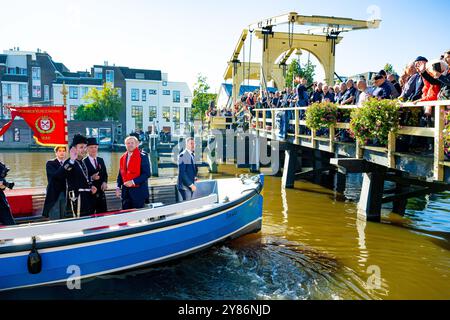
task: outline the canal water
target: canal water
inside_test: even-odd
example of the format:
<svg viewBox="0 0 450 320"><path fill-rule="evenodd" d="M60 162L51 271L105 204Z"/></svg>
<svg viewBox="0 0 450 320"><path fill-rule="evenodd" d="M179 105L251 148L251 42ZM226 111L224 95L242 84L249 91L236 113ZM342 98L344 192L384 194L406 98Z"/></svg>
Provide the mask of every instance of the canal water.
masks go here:
<svg viewBox="0 0 450 320"><path fill-rule="evenodd" d="M153 268L115 275L104 276L82 282L82 290L70 291L64 286L22 290L0 294L0 299L169 299L298 299L302 300L317 299L450 299L450 193L409 200L407 214L403 217L389 213L388 207L383 217L383 223L369 223L357 218L357 202L360 190L357 175L347 180L347 189L344 195L323 187L308 182L298 181L293 189L284 190L281 186L281 178L267 176L264 194L264 219L262 232L217 246L194 256ZM30 187L45 185L45 161L52 155L43 153L0 153L0 160L10 166L11 173L8 179L16 182L17 187ZM119 154L102 154L106 161L111 176L116 176ZM249 171L238 170L233 166L220 166L221 174L214 177L232 177Z"/></svg>

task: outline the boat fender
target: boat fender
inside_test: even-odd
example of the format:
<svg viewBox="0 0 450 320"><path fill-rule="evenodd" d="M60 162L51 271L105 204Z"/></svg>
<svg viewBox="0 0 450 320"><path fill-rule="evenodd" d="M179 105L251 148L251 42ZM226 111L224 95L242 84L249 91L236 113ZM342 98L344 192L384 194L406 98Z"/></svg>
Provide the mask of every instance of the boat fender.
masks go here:
<svg viewBox="0 0 450 320"><path fill-rule="evenodd" d="M32 249L29 255L28 256L27 264L28 270L30 274L39 274L42 270L42 259L39 253L36 248L36 236L31 239L33 240Z"/></svg>

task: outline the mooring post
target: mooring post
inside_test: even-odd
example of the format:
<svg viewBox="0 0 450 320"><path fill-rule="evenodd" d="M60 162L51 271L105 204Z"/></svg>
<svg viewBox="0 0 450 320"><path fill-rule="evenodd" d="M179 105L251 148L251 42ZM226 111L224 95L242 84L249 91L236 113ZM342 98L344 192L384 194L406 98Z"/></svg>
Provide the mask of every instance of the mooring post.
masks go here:
<svg viewBox="0 0 450 320"><path fill-rule="evenodd" d="M207 159L208 165L210 174L211 173L218 173L217 152L217 141L215 136L209 136L208 139L207 150L208 148Z"/></svg>
<svg viewBox="0 0 450 320"><path fill-rule="evenodd" d="M408 200L407 197L403 197L393 201L393 213L398 213L396 214L404 215L406 211L406 208ZM404 184L398 183L396 183L396 187L395 191L397 194L401 194L409 190L408 186ZM407 175L404 173L397 173L396 176L403 177Z"/></svg>
<svg viewBox="0 0 450 320"><path fill-rule="evenodd" d="M283 170L282 185L285 188L294 188L295 182L295 178L297 163L297 149L295 146L291 146L291 148L285 151L285 161Z"/></svg>
<svg viewBox="0 0 450 320"><path fill-rule="evenodd" d="M384 189L385 173L380 171L373 171L375 172L363 173L363 181L360 200L358 205L359 213L360 215L365 216L368 221L377 222L381 222L381 217L382 201Z"/></svg>
<svg viewBox="0 0 450 320"><path fill-rule="evenodd" d="M154 177L158 177L159 175L159 170L158 166L159 160L159 156L157 148L157 137L151 137L149 143L149 148L150 154L149 152L151 167L151 176Z"/></svg>
<svg viewBox="0 0 450 320"><path fill-rule="evenodd" d="M249 152L250 154L250 172L253 173L259 173L260 171L260 140L259 131L257 134L251 137Z"/></svg>

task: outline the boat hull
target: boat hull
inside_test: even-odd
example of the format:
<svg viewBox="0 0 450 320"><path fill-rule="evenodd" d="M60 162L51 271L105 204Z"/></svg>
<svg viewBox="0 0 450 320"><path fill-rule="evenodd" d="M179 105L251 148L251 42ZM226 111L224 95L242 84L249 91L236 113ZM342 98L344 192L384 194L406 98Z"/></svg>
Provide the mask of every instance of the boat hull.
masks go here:
<svg viewBox="0 0 450 320"><path fill-rule="evenodd" d="M208 215L201 218L183 222L153 230L118 237L39 250L42 260L42 271L36 275L28 273L27 262L29 251L10 253L0 255L0 291L21 288L68 282L73 282L74 278L86 278L138 268L171 260L202 250L220 242L239 237L245 234L260 231L262 223L262 196L256 192L243 202L222 211L212 212Z"/></svg>

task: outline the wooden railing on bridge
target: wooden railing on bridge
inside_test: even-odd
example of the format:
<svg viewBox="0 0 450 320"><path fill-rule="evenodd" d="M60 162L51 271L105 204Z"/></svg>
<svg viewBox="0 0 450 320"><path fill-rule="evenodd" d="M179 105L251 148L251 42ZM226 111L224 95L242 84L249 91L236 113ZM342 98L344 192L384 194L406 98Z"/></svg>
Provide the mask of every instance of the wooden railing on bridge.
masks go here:
<svg viewBox="0 0 450 320"><path fill-rule="evenodd" d="M363 146L356 142L356 158L362 159L364 150L370 150L386 154L388 167L395 168L396 164L395 157L399 155L396 151L396 144L397 136L404 135L432 138L434 139L434 180L439 181L444 181L444 167L450 167L450 161L445 161L443 133L445 122L445 115L444 110L446 106L450 106L450 100L443 100L441 101L421 102L416 104L412 103L404 103L399 106L402 108L412 108L435 107L434 115L435 123L435 128L405 126L401 127L397 134L390 134L389 138L389 142L386 147ZM316 149L316 141L328 142L329 146L328 151L335 154L336 148L336 129L350 129L350 123L338 122L335 126L330 128L328 137L318 137L316 130L311 130L311 135L304 135L300 134L300 126L306 126L306 121L301 119L300 112L302 110L306 111L307 107L297 107L295 108L255 109L256 115L256 126L255 130L274 140L278 140L275 127L277 111L293 111L294 119L290 121L290 125L294 125L295 132L291 133L287 133L287 138L291 140L293 144ZM342 110L349 110L357 108L357 106L338 106ZM269 118L267 113L270 114Z"/></svg>

